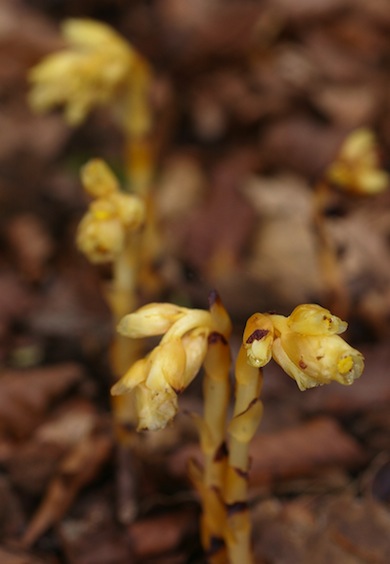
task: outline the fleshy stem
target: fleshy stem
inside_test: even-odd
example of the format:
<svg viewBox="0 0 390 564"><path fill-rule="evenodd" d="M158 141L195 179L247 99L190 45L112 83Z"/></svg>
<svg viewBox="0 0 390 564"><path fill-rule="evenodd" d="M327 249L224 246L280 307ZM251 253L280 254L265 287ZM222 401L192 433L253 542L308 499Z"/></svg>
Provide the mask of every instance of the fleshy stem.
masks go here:
<svg viewBox="0 0 390 564"><path fill-rule="evenodd" d="M209 562L215 564L226 562L225 536L226 520L226 514L223 496L224 477L226 468L226 420L230 391L229 378L230 356L229 346L224 336L216 332L209 334L208 343L208 349L204 363L205 375L204 373L203 388L204 405L203 418L197 420L200 433L200 440L203 457L203 471L193 467L191 473L201 497L202 505L201 530L201 541Z"/></svg>
<svg viewBox="0 0 390 564"><path fill-rule="evenodd" d="M331 241L328 231L324 214L330 198L330 187L325 179L316 185L313 196L314 200L314 223L318 239L319 247L319 258L322 278L325 284L326 298L325 300L330 310L342 318L347 318L349 313L350 299L345 282L343 279L339 262Z"/></svg>
<svg viewBox="0 0 390 564"><path fill-rule="evenodd" d="M249 458L249 445L261 420L263 408L259 398L262 382L262 370L249 365L247 361L247 352L242 344L237 359L235 369L235 401L233 417L228 427L229 443L229 453L226 474L224 497L227 509L227 527L225 541L227 545L230 564L251 564L253 560L251 545L251 525L248 506L248 480Z"/></svg>

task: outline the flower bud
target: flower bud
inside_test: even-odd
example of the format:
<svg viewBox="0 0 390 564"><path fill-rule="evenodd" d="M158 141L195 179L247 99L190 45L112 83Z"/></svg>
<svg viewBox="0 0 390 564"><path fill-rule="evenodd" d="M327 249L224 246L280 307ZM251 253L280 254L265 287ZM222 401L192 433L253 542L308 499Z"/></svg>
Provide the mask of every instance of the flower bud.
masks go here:
<svg viewBox="0 0 390 564"><path fill-rule="evenodd" d="M115 193L110 196L109 200L115 208L118 218L125 228L131 230L136 230L141 227L145 220L146 211L145 208L145 204L143 200L136 196L122 193Z"/></svg>
<svg viewBox="0 0 390 564"><path fill-rule="evenodd" d="M151 303L140 308L134 312L123 317L117 328L118 332L126 337L135 338L139 338L164 334L185 312L185 308L180 307L169 303Z"/></svg>
<svg viewBox="0 0 390 564"><path fill-rule="evenodd" d="M327 172L328 179L339 187L345 190L361 194L375 194L381 192L387 188L389 184L389 177L387 173L380 168L380 163L377 144L373 132L365 128L361 128L352 132L345 140L336 159L329 168Z"/></svg>
<svg viewBox="0 0 390 564"><path fill-rule="evenodd" d="M113 261L120 253L124 247L125 239L125 233L121 224L114 218L110 218L105 210L101 209L93 212L87 212L80 222L77 233L76 242L78 247L88 258L92 263L103 263Z"/></svg>
<svg viewBox="0 0 390 564"><path fill-rule="evenodd" d="M87 193L96 198L102 198L119 191L119 185L117 179L108 165L101 159L91 159L81 168L81 179L83 186Z"/></svg>
<svg viewBox="0 0 390 564"><path fill-rule="evenodd" d="M259 368L266 365L270 361L272 354L272 346L274 334L274 329L270 317L264 314L256 313L249 318L244 331L243 340L243 344L246 350L248 363L252 366Z"/></svg>

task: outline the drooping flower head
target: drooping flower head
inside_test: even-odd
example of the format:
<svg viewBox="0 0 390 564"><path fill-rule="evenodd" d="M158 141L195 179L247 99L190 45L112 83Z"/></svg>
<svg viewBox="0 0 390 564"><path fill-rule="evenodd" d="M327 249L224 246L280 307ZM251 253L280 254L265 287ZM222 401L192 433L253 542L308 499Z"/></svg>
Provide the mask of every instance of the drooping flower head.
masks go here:
<svg viewBox="0 0 390 564"><path fill-rule="evenodd" d="M336 381L345 385L351 385L361 374L364 367L364 360L362 354L347 343L338 335L347 329L347 323L330 313L327 309L315 304L304 304L296 307L289 317L272 314L255 314L248 320L243 337L243 345L246 350L247 362L252 366L260 368L269 362L271 357L282 367L285 372L297 382L298 387L302 390Z"/></svg>
<svg viewBox="0 0 390 564"><path fill-rule="evenodd" d="M150 69L142 57L134 50L130 44L105 23L87 19L69 19L62 24L62 33L68 47L48 56L31 70L29 77L32 87L29 96L31 107L38 112L46 112L58 106L63 106L66 121L71 125L79 125L95 107L112 104L120 120L129 131L141 134L149 129L151 122L148 94L150 83Z"/></svg>
<svg viewBox="0 0 390 564"><path fill-rule="evenodd" d="M119 324L118 330L122 335L132 338L139 338L158 335L163 335L159 344L144 358L133 364L126 373L113 387L111 391L113 395L134 393L138 420L138 428L153 430L164 428L174 417L178 408L178 394L185 390L198 373L206 357L209 336L213 333L221 333L225 339L229 337L231 327L229 317L217 297L210 305L210 310L191 309L166 303L155 303L149 304L124 317Z"/></svg>
<svg viewBox="0 0 390 564"><path fill-rule="evenodd" d="M275 331L275 337L272 348L272 356L285 372L297 382L298 387L302 390L336 381L344 385L350 385L362 374L364 367L363 355L358 351L350 346L339 334L346 330L347 324L324 308L315 304L304 304L296 308L289 317L270 315Z"/></svg>

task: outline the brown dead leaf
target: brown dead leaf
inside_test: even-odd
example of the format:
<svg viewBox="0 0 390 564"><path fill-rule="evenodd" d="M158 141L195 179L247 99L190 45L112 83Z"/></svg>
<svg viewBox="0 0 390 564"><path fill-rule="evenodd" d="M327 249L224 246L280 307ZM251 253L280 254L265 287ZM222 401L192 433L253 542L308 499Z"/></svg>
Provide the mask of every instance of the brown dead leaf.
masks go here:
<svg viewBox="0 0 390 564"><path fill-rule="evenodd" d="M364 452L357 442L340 428L334 419L322 417L303 424L296 427L267 435L257 434L251 446L251 457L250 482L254 485L270 484L275 481L302 476L314 476L329 468L336 467L353 468L361 464L365 460Z"/></svg>
<svg viewBox="0 0 390 564"><path fill-rule="evenodd" d="M0 377L0 430L4 433L8 433L19 438L26 437L31 434L51 405L54 400L59 398L73 386L81 381L84 375L82 366L72 363L64 364L26 370L6 370Z"/></svg>
<svg viewBox="0 0 390 564"><path fill-rule="evenodd" d="M288 503L279 502L275 499L267 500L257 505L252 514L254 525L254 538L256 562L288 562L292 564L327 564L331 562L346 564L381 564L388 562L390 554L390 517L386 507L369 499L360 499L347 495L337 498L301 498Z"/></svg>
<svg viewBox="0 0 390 564"><path fill-rule="evenodd" d="M0 476L0 536L2 539L17 538L25 524L24 514L19 500L12 487L11 481L6 476Z"/></svg>
<svg viewBox="0 0 390 564"><path fill-rule="evenodd" d="M23 546L27 547L32 545L48 528L59 521L66 513L72 504L80 490L94 479L112 451L112 438L108 433L92 434L92 435L78 442L60 464L56 474L49 485L45 496L37 511L28 525L21 541Z"/></svg>
<svg viewBox="0 0 390 564"><path fill-rule="evenodd" d="M133 562L132 551L126 536L126 532L117 525L112 509L112 492L106 492L110 495L103 496L101 489L99 493L88 499L83 504L79 504L77 514L64 518L56 527L61 545L64 551L67 564L105 564L109 562L113 564L126 564Z"/></svg>
<svg viewBox="0 0 390 564"><path fill-rule="evenodd" d="M58 564L58 559L51 555L49 555L41 558L37 556L32 555L17 549L13 549L6 547L0 547L0 562L3 564Z"/></svg>
<svg viewBox="0 0 390 564"><path fill-rule="evenodd" d="M91 402L80 399L74 399L64 403L36 429L32 437L18 446L4 462L12 481L20 491L35 496L42 495L57 469L61 458L81 441L89 437L94 430L103 424L102 420Z"/></svg>
<svg viewBox="0 0 390 564"><path fill-rule="evenodd" d="M31 282L37 282L41 280L45 273L48 259L52 256L54 249L54 243L44 224L35 215L28 213L17 215L9 221L6 227L6 233L11 249L12 253L16 259L19 271Z"/></svg>
<svg viewBox="0 0 390 564"><path fill-rule="evenodd" d="M143 559L160 556L173 551L189 536L195 535L197 528L197 521L198 517L197 512L193 509L188 510L172 511L168 514L158 516L140 520L131 525L129 528L130 539L136 555L139 559Z"/></svg>

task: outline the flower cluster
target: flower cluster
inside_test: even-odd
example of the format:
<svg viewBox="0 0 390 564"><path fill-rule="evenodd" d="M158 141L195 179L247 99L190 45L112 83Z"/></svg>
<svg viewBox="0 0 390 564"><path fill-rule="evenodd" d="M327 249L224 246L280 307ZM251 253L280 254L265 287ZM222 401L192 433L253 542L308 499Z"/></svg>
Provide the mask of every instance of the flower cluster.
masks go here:
<svg viewBox="0 0 390 564"><path fill-rule="evenodd" d="M29 97L30 104L35 111L44 112L63 105L67 122L72 125L79 125L93 108L114 103L121 120L131 123L131 129L142 132L148 130L151 118L146 94L150 83L150 72L147 64L124 39L108 26L100 22L87 19L68 19L62 26L62 32L68 48L48 56L32 69L29 76L32 87Z"/></svg>
<svg viewBox="0 0 390 564"><path fill-rule="evenodd" d="M364 360L362 354L347 343L338 335L346 330L347 323L334 316L327 310L316 304L306 304L298 306L288 317L270 314L266 315L255 314L248 322L244 338L244 345L247 351L248 362L253 366L263 366L272 357L283 369L287 374L295 380L300 390L303 390L336 381L344 385L350 385L361 375L364 367Z"/></svg>
<svg viewBox="0 0 390 564"><path fill-rule="evenodd" d="M111 262L117 258L124 248L128 233L139 229L145 220L145 205L142 199L134 195L121 193L119 185L115 176L105 162L99 159L93 159L83 167L81 175L83 185L86 191L93 199L79 225L77 235L77 246L92 262L97 263Z"/></svg>
<svg viewBox="0 0 390 564"><path fill-rule="evenodd" d="M338 156L329 168L327 172L327 178L333 184L346 191L361 194L374 194L384 191L389 185L389 176L380 166L379 151L373 134L371 130L365 128L361 128L352 132L346 139L340 149Z"/></svg>
<svg viewBox="0 0 390 564"><path fill-rule="evenodd" d="M191 309L166 303L153 303L142 307L133 313L126 315L119 324L118 330L122 335L133 338L163 335L159 345L154 348L146 357L135 362L126 373L113 387L111 391L112 395L134 394L138 421L138 429L154 430L164 428L174 417L178 408L178 396L192 381L199 371L205 359L208 348L208 340L212 334L217 333L227 339L231 329L230 320L217 296L210 303L210 310Z"/></svg>

